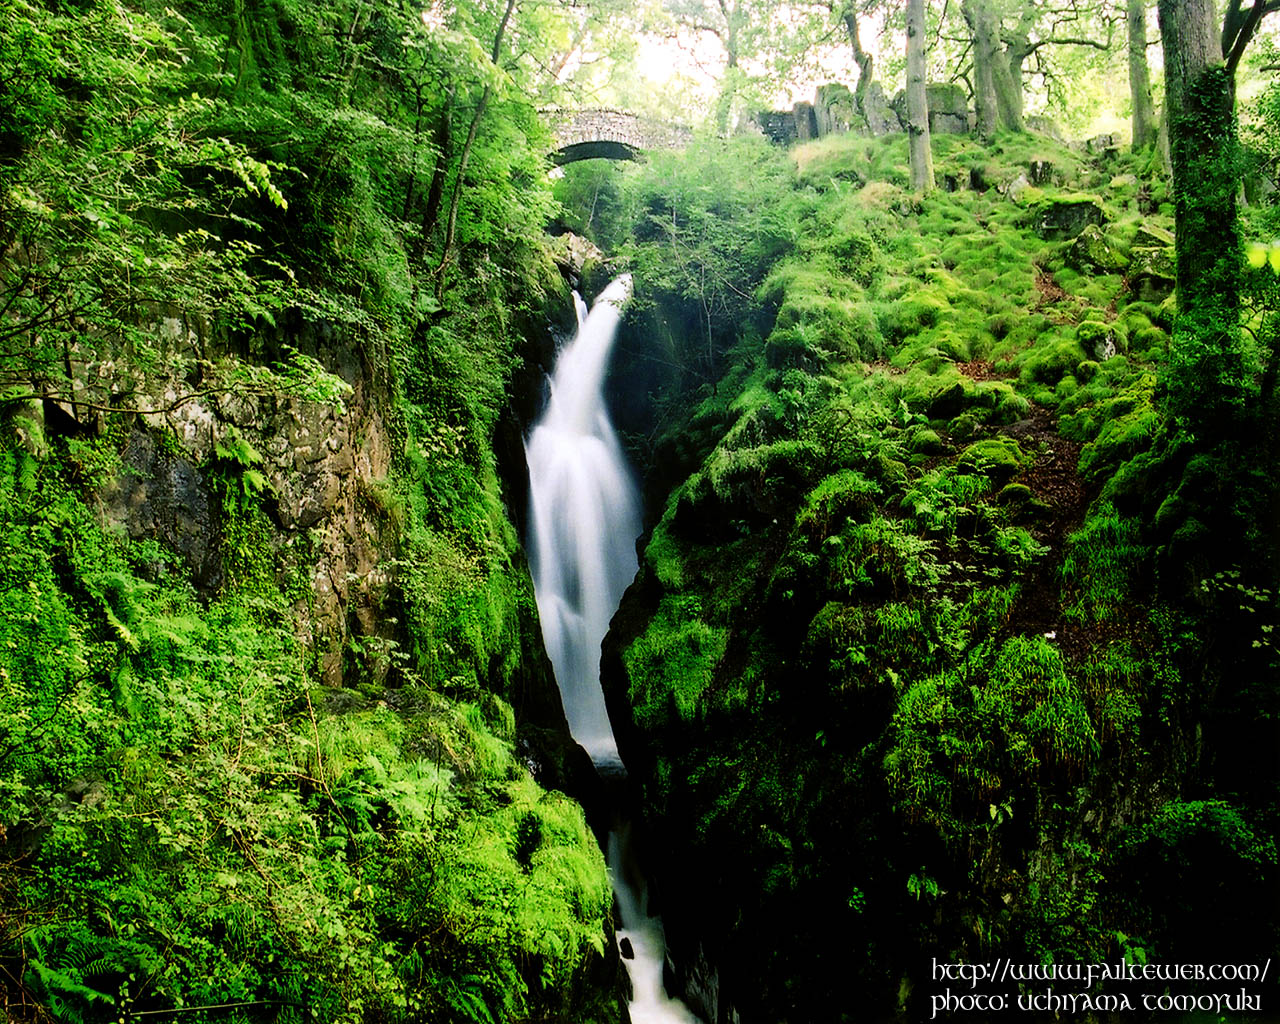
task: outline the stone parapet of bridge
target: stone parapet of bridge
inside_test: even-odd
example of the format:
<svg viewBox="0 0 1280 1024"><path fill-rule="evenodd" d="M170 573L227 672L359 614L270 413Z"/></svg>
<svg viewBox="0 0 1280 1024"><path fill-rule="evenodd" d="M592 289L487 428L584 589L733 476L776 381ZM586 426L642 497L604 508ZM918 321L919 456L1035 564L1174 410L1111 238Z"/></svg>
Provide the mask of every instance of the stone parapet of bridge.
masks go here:
<svg viewBox="0 0 1280 1024"><path fill-rule="evenodd" d="M584 159L597 158L633 160L642 158L646 151L684 148L693 137L690 129L653 118L644 117L629 112L603 108L570 110L545 110L541 112L552 132L553 144L552 161L558 165Z"/></svg>

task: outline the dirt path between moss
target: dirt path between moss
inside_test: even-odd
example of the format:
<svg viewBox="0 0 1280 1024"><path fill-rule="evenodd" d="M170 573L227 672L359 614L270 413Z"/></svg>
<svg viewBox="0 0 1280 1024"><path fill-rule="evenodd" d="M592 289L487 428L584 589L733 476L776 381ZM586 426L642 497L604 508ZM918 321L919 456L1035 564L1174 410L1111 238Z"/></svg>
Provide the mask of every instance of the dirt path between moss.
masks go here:
<svg viewBox="0 0 1280 1024"><path fill-rule="evenodd" d="M1049 549L1022 583L1020 595L1006 625L1006 635L1038 633L1049 636L1070 660L1077 660L1090 647L1090 639L1079 625L1067 623L1062 607L1060 574L1067 535L1080 527L1093 496L1078 473L1081 443L1064 439L1058 434L1056 420L1050 410L1033 405L1031 416L1000 430L1001 435L1016 439L1023 449L1035 456L1034 464L1018 478L1047 509L1030 525L1034 538Z"/></svg>

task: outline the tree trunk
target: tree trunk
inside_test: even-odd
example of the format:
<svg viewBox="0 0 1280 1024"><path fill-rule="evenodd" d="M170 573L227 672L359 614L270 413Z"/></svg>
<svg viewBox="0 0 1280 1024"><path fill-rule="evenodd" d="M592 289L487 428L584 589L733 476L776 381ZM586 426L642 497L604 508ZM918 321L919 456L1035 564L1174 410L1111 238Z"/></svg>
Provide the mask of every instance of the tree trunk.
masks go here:
<svg viewBox="0 0 1280 1024"><path fill-rule="evenodd" d="M1024 84L1023 67L1028 51L1022 49L1015 44L1006 50L1007 64L1009 75L1010 88L1008 99L1013 119L1021 124L1023 119L1024 99Z"/></svg>
<svg viewBox="0 0 1280 1024"><path fill-rule="evenodd" d="M1129 79L1132 113L1132 147L1135 151L1148 148L1155 143L1158 131L1151 94L1146 49L1146 0L1127 0L1128 54Z"/></svg>
<svg viewBox="0 0 1280 1024"><path fill-rule="evenodd" d="M456 232L457 214L466 171L480 122L486 110L493 91L492 85L487 84L483 90L472 119L460 156L459 166L451 199L442 254L432 273L440 276L449 261ZM503 39L517 0L507 0L504 12L496 31L491 53L491 63L497 65ZM444 279L441 275L436 283L437 299L442 295Z"/></svg>
<svg viewBox="0 0 1280 1024"><path fill-rule="evenodd" d="M978 0L963 0L962 11L971 33L974 77L974 97L976 117L976 129L980 139L989 140L994 136L999 120L993 70L995 59L993 37Z"/></svg>
<svg viewBox="0 0 1280 1024"><path fill-rule="evenodd" d="M863 101L867 90L873 79L873 56L864 50L860 42L859 26L856 13L850 2L842 10L841 19L844 23L855 63L858 69L858 79L855 86L854 97L857 109L865 115L863 108Z"/></svg>
<svg viewBox="0 0 1280 1024"><path fill-rule="evenodd" d="M925 19L924 0L907 0L907 79L906 94L908 117L907 131L908 135L912 188L919 191L933 190L935 183L930 141L929 118L925 78L925 56L924 51Z"/></svg>
<svg viewBox="0 0 1280 1024"><path fill-rule="evenodd" d="M1239 281L1241 257L1236 204L1240 178L1232 77L1224 63L1212 0L1159 0L1158 9L1163 44L1175 214L1176 281L1178 305L1168 377L1170 409L1205 440L1222 436L1239 410L1243 394L1244 372L1239 343Z"/></svg>
<svg viewBox="0 0 1280 1024"><path fill-rule="evenodd" d="M997 100L997 107L1001 127L1008 130L1020 132L1024 130L1021 64L1023 58L1019 57L1014 58L1002 51L999 45L999 23L995 15L991 14L992 31L995 39L992 74ZM1017 59L1017 74L1016 79L1012 71L1012 60Z"/></svg>
<svg viewBox="0 0 1280 1024"><path fill-rule="evenodd" d="M1023 131L1021 86L1011 75L1009 56L1001 45L999 17L987 0L963 0L962 11L972 35L975 99L979 135L989 140L997 128L1018 131Z"/></svg>

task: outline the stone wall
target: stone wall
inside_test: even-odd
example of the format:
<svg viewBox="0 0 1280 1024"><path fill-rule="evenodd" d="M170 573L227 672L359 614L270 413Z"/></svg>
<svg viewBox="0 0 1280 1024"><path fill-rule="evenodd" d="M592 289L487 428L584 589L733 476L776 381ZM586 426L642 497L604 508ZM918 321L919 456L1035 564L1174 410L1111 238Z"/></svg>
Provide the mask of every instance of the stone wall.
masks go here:
<svg viewBox="0 0 1280 1024"><path fill-rule="evenodd" d="M865 92L860 110L851 89L841 83L829 83L818 87L813 102L799 101L790 111L761 111L756 116L756 123L769 140L782 145L825 136L850 132L877 137L904 131L901 111L903 100L901 92L891 100L886 97L879 82L872 82ZM967 134L970 130L970 117L966 96L961 86L949 83L934 83L927 87L930 109L930 131L939 134Z"/></svg>

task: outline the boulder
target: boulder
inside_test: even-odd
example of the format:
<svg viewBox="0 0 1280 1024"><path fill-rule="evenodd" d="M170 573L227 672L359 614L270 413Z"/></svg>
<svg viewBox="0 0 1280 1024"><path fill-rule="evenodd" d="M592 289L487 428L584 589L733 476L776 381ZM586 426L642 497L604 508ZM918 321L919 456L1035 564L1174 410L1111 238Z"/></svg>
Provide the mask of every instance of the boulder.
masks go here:
<svg viewBox="0 0 1280 1024"><path fill-rule="evenodd" d="M793 108L793 114L795 122L797 140L802 141L814 139L819 136L819 128L814 106L806 101L798 101Z"/></svg>
<svg viewBox="0 0 1280 1024"><path fill-rule="evenodd" d="M1087 224L1068 248L1065 257L1067 265L1081 273L1091 273L1095 272L1107 274L1121 271L1128 265L1128 261L1118 249L1113 245L1099 226L1095 224Z"/></svg>
<svg viewBox="0 0 1280 1024"><path fill-rule="evenodd" d="M884 93L882 86L877 82L872 82L868 87L863 98L863 112L868 133L875 138L902 131L902 125L898 115Z"/></svg>
<svg viewBox="0 0 1280 1024"><path fill-rule="evenodd" d="M1143 224L1138 230L1132 245L1136 247L1173 247L1175 242L1173 233L1157 225Z"/></svg>
<svg viewBox="0 0 1280 1024"><path fill-rule="evenodd" d="M926 87L930 131L934 134L967 134L969 129L969 116L967 98L962 87L953 83L930 83Z"/></svg>
<svg viewBox="0 0 1280 1024"><path fill-rule="evenodd" d="M1131 292L1137 300L1153 303L1161 303L1173 293L1176 282L1173 247L1165 246L1135 246L1130 253L1129 283Z"/></svg>
<svg viewBox="0 0 1280 1024"><path fill-rule="evenodd" d="M1017 202L1021 197L1027 188L1031 187L1030 181L1025 173L1019 173L1014 179L998 187L997 191L1004 195L1012 201Z"/></svg>
<svg viewBox="0 0 1280 1024"><path fill-rule="evenodd" d="M1125 343L1124 335L1116 325L1094 320L1085 320L1076 327L1076 336L1081 345L1091 356L1093 360L1100 363L1110 359L1123 350Z"/></svg>
<svg viewBox="0 0 1280 1024"><path fill-rule="evenodd" d="M581 280L584 271L589 264L604 262L605 254L590 240L569 231L552 239L550 245L552 256L555 262L569 280L576 282Z"/></svg>
<svg viewBox="0 0 1280 1024"><path fill-rule="evenodd" d="M1039 206L1035 220L1036 234L1047 240L1063 240L1076 237L1088 225L1100 225L1106 221L1101 202L1093 196L1062 197L1048 200Z"/></svg>
<svg viewBox="0 0 1280 1024"><path fill-rule="evenodd" d="M1084 146L1086 153L1098 157L1106 157L1118 155L1119 149L1119 142L1114 134L1102 134L1085 141Z"/></svg>

